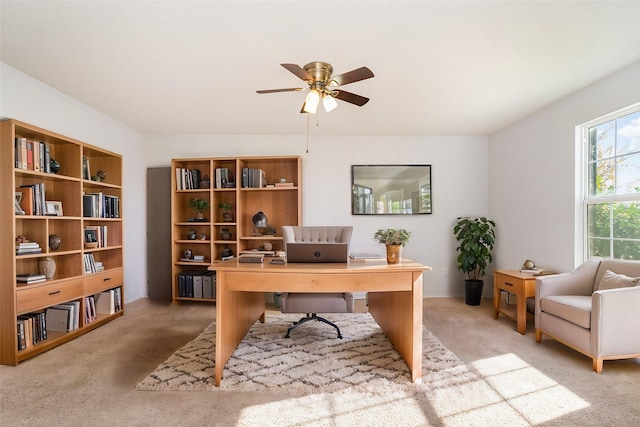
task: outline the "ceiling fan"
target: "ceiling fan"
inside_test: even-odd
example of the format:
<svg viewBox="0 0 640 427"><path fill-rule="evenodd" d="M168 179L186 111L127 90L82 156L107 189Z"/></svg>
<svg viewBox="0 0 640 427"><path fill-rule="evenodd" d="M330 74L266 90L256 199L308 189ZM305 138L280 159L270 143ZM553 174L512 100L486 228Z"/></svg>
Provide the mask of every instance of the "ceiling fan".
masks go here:
<svg viewBox="0 0 640 427"><path fill-rule="evenodd" d="M330 64L323 62L312 62L302 67L296 64L280 64L286 69L307 83L308 87L302 88L290 88L263 90L256 90L258 94L274 93L281 92L311 90L306 98L302 108L301 113L310 113L315 114L319 103L322 98L324 108L328 112L338 107L335 98L358 106L364 106L370 99L338 88L340 86L374 77L372 71L366 67L361 67L339 75L332 76L333 68Z"/></svg>

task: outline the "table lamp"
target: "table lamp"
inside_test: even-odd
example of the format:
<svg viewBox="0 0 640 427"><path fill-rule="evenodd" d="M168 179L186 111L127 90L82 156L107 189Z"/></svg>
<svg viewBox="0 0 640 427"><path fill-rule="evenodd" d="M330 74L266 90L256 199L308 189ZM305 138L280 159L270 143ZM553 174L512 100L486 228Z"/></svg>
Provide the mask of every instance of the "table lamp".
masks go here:
<svg viewBox="0 0 640 427"><path fill-rule="evenodd" d="M260 236L264 234L259 230L268 228L268 220L265 214L261 211L257 212L252 218L253 228L254 226L254 231L253 235L256 236Z"/></svg>

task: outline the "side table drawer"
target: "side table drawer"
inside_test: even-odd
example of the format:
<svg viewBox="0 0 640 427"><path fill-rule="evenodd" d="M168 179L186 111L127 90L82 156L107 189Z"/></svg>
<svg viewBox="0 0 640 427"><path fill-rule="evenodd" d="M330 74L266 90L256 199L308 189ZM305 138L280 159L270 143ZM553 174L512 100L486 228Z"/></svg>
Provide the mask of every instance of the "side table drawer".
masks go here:
<svg viewBox="0 0 640 427"><path fill-rule="evenodd" d="M123 269L121 268L116 269L94 274L90 276L85 277L84 281L85 285L85 295L92 295L115 287L122 286L123 282Z"/></svg>
<svg viewBox="0 0 640 427"><path fill-rule="evenodd" d="M82 281L78 279L74 280L22 290L18 289L16 293L17 307L17 313L21 314L41 309L57 304L81 298L83 289Z"/></svg>
<svg viewBox="0 0 640 427"><path fill-rule="evenodd" d="M495 276L495 286L503 290L516 294L520 294L524 292L524 281L518 278L497 273Z"/></svg>

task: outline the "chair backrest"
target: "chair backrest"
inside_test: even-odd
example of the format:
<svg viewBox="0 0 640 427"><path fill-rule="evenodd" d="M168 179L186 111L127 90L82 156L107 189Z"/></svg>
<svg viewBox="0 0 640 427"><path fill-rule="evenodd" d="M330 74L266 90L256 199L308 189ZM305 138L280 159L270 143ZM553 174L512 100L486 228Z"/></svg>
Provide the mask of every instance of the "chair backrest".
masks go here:
<svg viewBox="0 0 640 427"><path fill-rule="evenodd" d="M282 226L282 232L284 244L291 243L345 243L350 244L353 228L352 226Z"/></svg>

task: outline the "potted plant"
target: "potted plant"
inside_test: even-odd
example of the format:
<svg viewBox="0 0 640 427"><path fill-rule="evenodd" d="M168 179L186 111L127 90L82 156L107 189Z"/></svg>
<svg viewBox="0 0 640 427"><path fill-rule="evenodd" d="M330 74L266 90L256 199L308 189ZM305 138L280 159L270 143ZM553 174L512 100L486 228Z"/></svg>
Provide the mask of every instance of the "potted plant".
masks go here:
<svg viewBox="0 0 640 427"><path fill-rule="evenodd" d="M473 218L467 217L460 217L456 220L453 231L459 244L456 249L459 254L457 258L458 269L467 275L467 279L465 279L465 302L469 305L479 305L481 300L483 284L482 278L489 263L493 261L492 255L495 239L495 221L482 217Z"/></svg>
<svg viewBox="0 0 640 427"><path fill-rule="evenodd" d="M218 206L222 211L222 217L224 222L231 222L233 221L232 208L232 204L230 203L224 202L220 202Z"/></svg>
<svg viewBox="0 0 640 427"><path fill-rule="evenodd" d="M408 242L411 236L410 232L404 229L380 229L374 234L374 238L377 242L386 246L387 260L389 264L399 263L401 258L401 250Z"/></svg>
<svg viewBox="0 0 640 427"><path fill-rule="evenodd" d="M203 219L203 213L208 210L210 205L207 199L201 198L190 198L188 202L188 207L193 209L196 214L196 219Z"/></svg>

